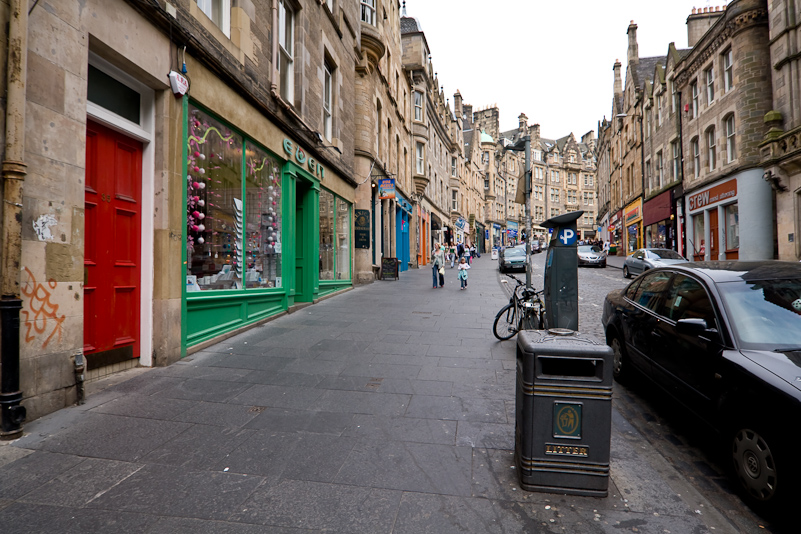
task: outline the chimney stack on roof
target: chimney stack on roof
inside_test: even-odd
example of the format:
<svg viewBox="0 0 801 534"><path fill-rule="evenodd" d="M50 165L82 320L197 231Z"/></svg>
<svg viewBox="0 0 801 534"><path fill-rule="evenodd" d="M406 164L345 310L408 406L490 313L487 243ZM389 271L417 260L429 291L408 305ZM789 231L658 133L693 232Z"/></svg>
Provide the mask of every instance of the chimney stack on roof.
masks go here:
<svg viewBox="0 0 801 534"><path fill-rule="evenodd" d="M639 60L639 56L637 38L637 26L632 19L627 31L628 39L627 66L633 63L638 64Z"/></svg>
<svg viewBox="0 0 801 534"><path fill-rule="evenodd" d="M708 7L702 8L694 8L686 20L688 36L688 46L691 48L695 46L709 29L718 19L724 15L726 7L724 5L722 10L719 5L713 8Z"/></svg>
<svg viewBox="0 0 801 534"><path fill-rule="evenodd" d="M622 96L623 92L621 73L621 63L617 58L613 66L614 76L614 96Z"/></svg>

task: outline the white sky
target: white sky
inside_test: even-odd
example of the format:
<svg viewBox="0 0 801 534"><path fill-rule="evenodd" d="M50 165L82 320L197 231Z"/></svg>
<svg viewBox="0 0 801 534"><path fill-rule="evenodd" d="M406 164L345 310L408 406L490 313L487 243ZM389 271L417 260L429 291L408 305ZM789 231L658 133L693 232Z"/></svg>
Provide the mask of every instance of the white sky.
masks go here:
<svg viewBox="0 0 801 534"><path fill-rule="evenodd" d="M472 104L475 110L498 104L502 131L517 128L519 113L526 113L529 124L540 124L542 137L555 139L573 132L577 140L586 132L596 129L598 121L605 117L610 118L613 89L613 64L618 58L623 65L621 75L624 81L628 39L626 33L631 19L638 25L637 38L640 57L664 56L671 41L679 48L687 48L686 20L693 8L724 6L727 0L671 0L667 2L648 0L406 0L407 16L418 18L431 50L433 67L453 108L453 95L458 88L466 104Z"/></svg>

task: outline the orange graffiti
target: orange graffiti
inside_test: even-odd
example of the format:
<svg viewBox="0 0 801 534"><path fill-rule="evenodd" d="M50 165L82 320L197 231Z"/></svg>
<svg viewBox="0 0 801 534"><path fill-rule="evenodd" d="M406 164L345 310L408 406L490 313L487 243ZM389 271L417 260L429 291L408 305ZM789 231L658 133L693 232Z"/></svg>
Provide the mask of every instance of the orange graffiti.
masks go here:
<svg viewBox="0 0 801 534"><path fill-rule="evenodd" d="M42 348L46 347L54 335L58 334L58 340L61 341L62 325L66 318L64 314L58 317L59 305L50 302L51 292L44 285L37 282L33 274L28 268L24 267L24 272L27 276L21 287L21 294L30 299L29 303L30 311L23 310L19 313L25 317L24 323L27 328L25 335L26 344L30 342L49 328L48 320L53 323L52 331L43 344ZM51 290L56 288L57 282L53 279L49 279L48 284ZM33 335L30 330L35 331Z"/></svg>

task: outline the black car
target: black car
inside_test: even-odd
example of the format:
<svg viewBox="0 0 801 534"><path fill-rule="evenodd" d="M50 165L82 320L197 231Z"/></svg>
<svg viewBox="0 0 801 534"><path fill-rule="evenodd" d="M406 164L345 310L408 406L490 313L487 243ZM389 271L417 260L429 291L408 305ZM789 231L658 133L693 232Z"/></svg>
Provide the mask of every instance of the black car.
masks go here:
<svg viewBox="0 0 801 534"><path fill-rule="evenodd" d="M801 263L773 261L722 261L716 262L682 263L650 270L621 290L610 292L605 299L602 318L607 342L614 351L613 374L622 383L635 371L647 377L723 436L727 453L731 455L734 473L748 498L756 504L772 507L799 492L801 465L797 451L801 442Z"/></svg>

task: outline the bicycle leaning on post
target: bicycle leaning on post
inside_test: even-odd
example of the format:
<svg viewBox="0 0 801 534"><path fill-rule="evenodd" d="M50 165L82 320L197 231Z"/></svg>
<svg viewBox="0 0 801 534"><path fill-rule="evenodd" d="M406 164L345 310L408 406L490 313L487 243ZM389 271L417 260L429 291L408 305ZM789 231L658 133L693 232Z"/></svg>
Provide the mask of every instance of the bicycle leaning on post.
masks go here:
<svg viewBox="0 0 801 534"><path fill-rule="evenodd" d="M544 290L536 291L527 289L524 282L509 274L504 275L516 281L516 285L512 291L510 302L500 310L496 316L493 326L493 334L500 340L508 340L521 330L526 330L530 329L539 330L545 329L544 322L544 304L541 298ZM505 279L502 283L508 283Z"/></svg>

